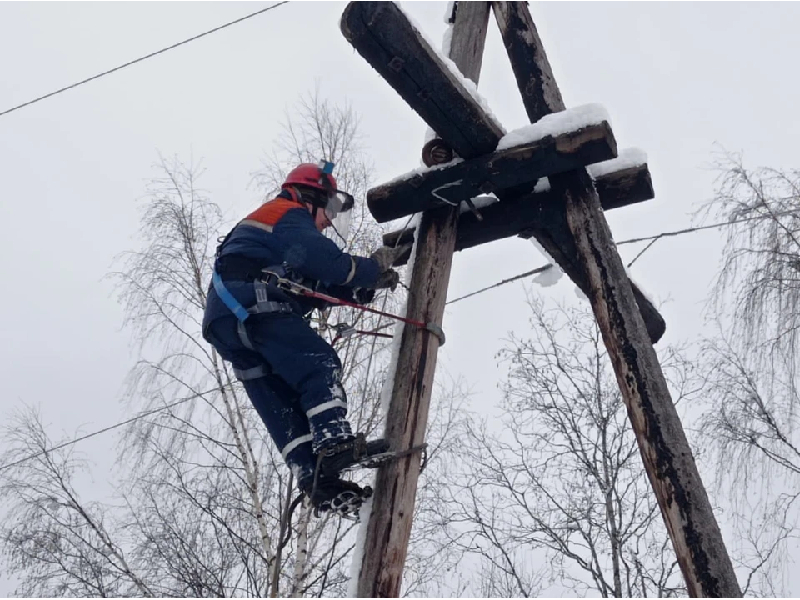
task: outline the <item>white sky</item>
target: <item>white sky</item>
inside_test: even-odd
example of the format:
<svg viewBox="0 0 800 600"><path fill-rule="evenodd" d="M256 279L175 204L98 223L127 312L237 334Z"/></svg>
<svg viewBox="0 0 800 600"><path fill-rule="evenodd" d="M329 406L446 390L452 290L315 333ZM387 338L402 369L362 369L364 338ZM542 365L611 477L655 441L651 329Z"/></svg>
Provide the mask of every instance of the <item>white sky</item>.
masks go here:
<svg viewBox="0 0 800 600"><path fill-rule="evenodd" d="M4 281L0 298L0 379L3 385L2 415L23 402L39 404L54 438L111 425L125 413L119 403L123 379L135 359L107 276L114 256L135 246L136 207L158 153L202 160L207 171L201 183L233 221L260 202L249 178L276 136L283 112L319 81L322 92L334 101L349 100L362 117L362 131L377 167L377 184L417 167L426 126L347 43L337 27L344 3L293 3L0 119L0 273ZM607 109L620 148L636 146L646 150L657 199L608 214L615 240L686 227L693 207L711 195L714 173L707 170L717 143L731 151L743 150L746 164L792 167L800 128L795 57L800 56L800 4L792 3L531 3L531 8L567 106L599 102ZM262 2L98 3L2 3L0 12L0 111L267 6ZM449 341L440 353L440 367L467 378L476 393L476 408L495 406L501 372L493 358L507 332L528 330L522 285L515 283L447 308L444 326ZM662 306L667 323L666 343L694 339L703 329L702 304L719 258L720 234L712 231L658 241L632 268L632 275ZM454 261L450 298L544 264L528 241L510 240L463 252ZM527 123L501 41L492 23L479 90L508 131ZM403 3L432 40L441 40L445 2ZM106 467L114 438L107 434L80 447ZM540 293L575 301L572 284L565 278ZM630 261L642 245L621 247L623 260ZM105 476L99 469L94 477L100 490Z"/></svg>

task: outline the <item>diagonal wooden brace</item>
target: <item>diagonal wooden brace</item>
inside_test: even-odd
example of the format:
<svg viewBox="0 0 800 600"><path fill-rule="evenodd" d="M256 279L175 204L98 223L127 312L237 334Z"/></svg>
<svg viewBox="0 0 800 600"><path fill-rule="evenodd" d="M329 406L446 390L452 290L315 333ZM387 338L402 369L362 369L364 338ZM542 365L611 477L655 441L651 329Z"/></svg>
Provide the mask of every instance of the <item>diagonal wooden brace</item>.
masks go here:
<svg viewBox="0 0 800 600"><path fill-rule="evenodd" d="M635 299L621 260L616 250L595 188L585 168L550 177L551 185L564 199L559 229L549 228L550 233L568 237L590 287L589 298L611 360L647 474L657 500L690 596L695 597L741 597L742 593L732 564L656 354L644 331L644 323L635 310ZM527 4L520 2L493 2L492 6L530 119L535 122L545 114L564 110L564 104Z"/></svg>
<svg viewBox="0 0 800 600"><path fill-rule="evenodd" d="M490 117L471 91L474 85L466 80L457 70L451 70L448 62L421 36L394 2L350 2L342 15L340 26L345 37L356 49L401 96L436 132L459 156L473 158L493 152L504 132L495 119ZM457 115L458 119L450 120L452 115Z"/></svg>

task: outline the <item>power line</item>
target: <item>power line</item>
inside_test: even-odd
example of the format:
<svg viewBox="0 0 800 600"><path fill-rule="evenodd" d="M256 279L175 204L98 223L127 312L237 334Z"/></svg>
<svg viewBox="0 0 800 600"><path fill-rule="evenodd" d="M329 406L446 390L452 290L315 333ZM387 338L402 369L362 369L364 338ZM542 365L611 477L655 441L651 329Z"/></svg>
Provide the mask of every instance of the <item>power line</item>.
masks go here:
<svg viewBox="0 0 800 600"><path fill-rule="evenodd" d="M168 410L184 403L202 396L209 392L201 392L181 399L161 407L147 411L129 419L104 428L77 438L64 442L53 447L39 452L28 455L16 461L0 466L0 471L14 467L33 459L53 452L101 434L129 424L162 411Z"/></svg>
<svg viewBox="0 0 800 600"><path fill-rule="evenodd" d="M617 246L625 244L635 243L645 241L651 241L648 245L636 255L632 261L626 266L630 268L636 260L648 250L660 239L704 230L717 228L768 218L775 218L797 213L797 210L788 210L775 213L763 214L730 221L726 221L713 224L682 229L668 232L664 232L651 236L630 239L622 241L616 243Z"/></svg>
<svg viewBox="0 0 800 600"><path fill-rule="evenodd" d="M774 218L791 214L797 214L797 210L788 210L781 212L765 215L761 215L735 220L665 232L650 236L628 239L616 243L617 246L622 245L647 241L651 242L627 265L628 269L634 262L661 238L677 236L704 230L723 227L766 218ZM549 263L540 267L503 280L499 282L467 294L446 303L448 305L504 285L545 271L554 267L553 263Z"/></svg>
<svg viewBox="0 0 800 600"><path fill-rule="evenodd" d="M664 232L651 236L637 238L633 238L615 243L619 245L659 239L665 237L680 235L687 233L737 224L768 218L775 218L800 213L797 209L793 209L774 213L758 215L735 220L731 220L708 225L687 228L668 232Z"/></svg>
<svg viewBox="0 0 800 600"><path fill-rule="evenodd" d="M620 245L652 240L654 241L666 237L675 236L698 231L726 226L764 218L770 215L759 215L761 216L751 217L739 220L722 222L714 224L688 228L661 233L651 236L627 239L616 243L616 245Z"/></svg>
<svg viewBox="0 0 800 600"><path fill-rule="evenodd" d="M158 55L221 30L256 16L267 12L289 2L285 0L275 4L219 26L202 33L126 63L83 80L34 99L6 110L0 113L0 117L25 107L41 101L99 78Z"/></svg>
<svg viewBox="0 0 800 600"><path fill-rule="evenodd" d="M446 301L446 306L470 297L480 294L484 292L506 284L532 275L546 271L554 266L551 262L546 265L501 281L492 285L488 286L447 302Z"/></svg>

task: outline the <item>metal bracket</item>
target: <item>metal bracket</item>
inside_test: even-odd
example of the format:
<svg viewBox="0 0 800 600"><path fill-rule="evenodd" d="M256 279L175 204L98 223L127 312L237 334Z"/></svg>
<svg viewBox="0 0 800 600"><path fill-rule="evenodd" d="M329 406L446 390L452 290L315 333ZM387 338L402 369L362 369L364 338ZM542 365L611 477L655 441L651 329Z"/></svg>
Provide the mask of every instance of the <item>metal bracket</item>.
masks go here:
<svg viewBox="0 0 800 600"><path fill-rule="evenodd" d="M346 323L337 323L333 328L337 333L338 336L342 338L349 337L355 334L356 330L353 326Z"/></svg>
<svg viewBox="0 0 800 600"><path fill-rule="evenodd" d="M479 222L484 221L482 216L470 198L464 201L467 206Z"/></svg>

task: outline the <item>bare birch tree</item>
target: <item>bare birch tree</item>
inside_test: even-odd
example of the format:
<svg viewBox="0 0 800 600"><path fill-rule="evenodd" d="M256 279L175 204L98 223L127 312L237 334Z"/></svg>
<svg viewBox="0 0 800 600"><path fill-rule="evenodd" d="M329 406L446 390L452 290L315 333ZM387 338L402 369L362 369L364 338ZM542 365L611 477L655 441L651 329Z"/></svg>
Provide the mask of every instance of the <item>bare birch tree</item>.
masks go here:
<svg viewBox="0 0 800 600"><path fill-rule="evenodd" d="M139 338L141 359L131 375L129 396L139 410L159 408L177 396L196 395L198 400L156 413L130 427L121 460L132 461L133 484L125 495L131 510L131 526L140 528L138 552L144 565L157 570L150 576L178 587L184 586L186 595L264 594L269 587L271 562L275 559L274 531L278 528L282 490L289 476L278 467L275 454L257 432L257 417L229 369L202 339L200 328L216 240L223 226L219 209L198 186L199 168L162 160L159 168L163 176L152 179L142 215L140 233L144 247L123 257L123 269L117 275L127 322ZM170 551L172 556L180 554L179 563L147 560ZM168 522L171 535L153 536L147 528L155 525L160 530ZM251 559L235 561L243 543L250 547ZM195 539L191 551L178 552L182 540ZM215 568L215 563L231 565L228 581L226 570ZM184 581L187 570L195 573L193 580Z"/></svg>
<svg viewBox="0 0 800 600"><path fill-rule="evenodd" d="M715 283L712 308L717 312L730 313L734 320L731 330L736 333L730 338L739 343L753 359L764 360L764 367L773 362L778 370L787 370L794 375L800 340L800 219L800 170L783 170L771 168L747 169L740 156L726 153L715 164L719 172L715 196L697 213L701 216L731 222L725 229L726 242L719 274Z"/></svg>
<svg viewBox="0 0 800 600"><path fill-rule="evenodd" d="M702 213L731 222L726 229L727 240L710 307L722 333L720 339L709 341L707 348L711 366L709 379L717 393L707 424L711 431L719 430L724 449L733 451L732 443L749 447L740 449L753 457L754 453L772 465L796 474L798 440L793 439L799 399L797 384L800 331L800 171L784 171L768 168L746 170L739 156L727 154L717 165L720 170L716 195L703 209Z"/></svg>
<svg viewBox="0 0 800 600"><path fill-rule="evenodd" d="M800 458L798 372L800 317L800 171L769 168L747 169L740 155L724 153L716 164L719 174L714 197L698 213L700 217L732 223L725 228L726 243L708 309L719 332L716 338L705 340L702 354L707 383L707 405L701 429L710 457L716 463L718 485L729 491L742 554L749 558L746 584L752 593L781 595L778 574L786 557L785 541L796 531L798 513L796 500L800 491Z"/></svg>
<svg viewBox="0 0 800 600"><path fill-rule="evenodd" d="M474 585L486 596L537 596L555 588L578 596L599 594L604 597L669 596L683 594L683 584L657 505L641 465L638 448L599 331L590 312L577 309L545 309L541 302L530 297L532 338L511 337L499 355L509 366L508 380L504 383L501 424L475 420L464 430L459 484L451 487L450 505L456 508L446 518L451 539L477 567ZM678 401L695 395L690 368L677 353L666 351L660 357L673 385L673 397Z"/></svg>
<svg viewBox="0 0 800 600"><path fill-rule="evenodd" d="M90 470L88 464L73 447L57 449L47 435L38 412L31 408L23 408L15 413L4 427L6 450L2 456L5 467L0 473L0 502L5 510L5 518L0 530L6 573L15 575L20 582L20 595L49 597L128 596L148 597L156 595L147 583L139 576L120 522L112 517L110 507L100 502L84 500L76 481Z"/></svg>

